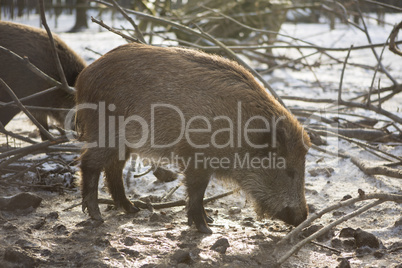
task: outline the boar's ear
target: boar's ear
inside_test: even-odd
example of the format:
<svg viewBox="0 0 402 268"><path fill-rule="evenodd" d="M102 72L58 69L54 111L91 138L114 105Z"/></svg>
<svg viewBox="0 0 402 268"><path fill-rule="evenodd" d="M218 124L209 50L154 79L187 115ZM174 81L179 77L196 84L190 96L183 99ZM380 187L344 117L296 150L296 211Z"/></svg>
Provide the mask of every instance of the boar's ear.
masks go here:
<svg viewBox="0 0 402 268"><path fill-rule="evenodd" d="M275 144L277 152L281 155L287 155L288 153L288 136L289 134L283 129L277 129L276 134L276 142L274 139L273 141Z"/></svg>

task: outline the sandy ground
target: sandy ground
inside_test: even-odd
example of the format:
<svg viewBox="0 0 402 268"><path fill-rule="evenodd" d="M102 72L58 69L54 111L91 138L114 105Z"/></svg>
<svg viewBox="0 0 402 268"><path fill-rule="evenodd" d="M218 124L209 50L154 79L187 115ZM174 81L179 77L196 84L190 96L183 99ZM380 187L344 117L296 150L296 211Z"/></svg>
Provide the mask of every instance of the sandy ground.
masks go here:
<svg viewBox="0 0 402 268"><path fill-rule="evenodd" d="M87 223L88 215L83 213L80 207L64 210L81 201L78 183L77 163L73 161L75 154L30 156L24 159L30 163L51 156L55 161L43 165L21 177L8 181L6 175L0 179L0 196L9 196L22 192L31 192L43 198L39 208L20 211L0 211L0 267L215 267L272 267L274 258L285 253L287 249L281 248L278 255L273 256L276 242L293 228L279 221L267 219L257 219L250 202L244 194L240 193L220 199L206 205L208 213L216 220L212 225L213 235L205 235L188 226L184 207L173 208L151 211L142 209L137 215L127 215L107 205L101 205L101 211L105 222L99 226ZM285 263L282 267L338 267L344 257L352 267L402 267L402 242L401 205L388 202L374 208L338 226L319 243L335 248L338 252L313 244L307 245ZM311 149L307 156L306 179L306 199L311 209L319 210L341 200L345 195L357 196L359 188L367 192L402 193L400 180L382 176L366 176L348 160L343 160ZM304 96L336 99L339 76L342 66L323 66L314 70L328 90L322 90L315 82L314 75L308 71L276 70L268 79L281 95ZM348 47L350 43L365 44L366 40L355 30L342 26L331 32L323 25L298 25L288 24L283 26L283 31L320 44ZM107 32L98 33L94 30L81 34L61 34L62 38L90 62L99 57L84 48L88 47L103 53L125 41ZM151 173L140 178L133 178L133 174L127 175L126 184L127 194L134 199L147 197L157 202L182 179L167 183L159 182ZM372 72L348 67L344 85L346 97L361 93L371 82ZM374 235L382 244L378 249L366 248L356 248L354 238L339 237L340 231L345 227L359 228ZM339 148L366 159L376 158L356 146L337 139L328 139L327 149L334 152ZM23 116L18 116L6 128L26 135L36 131ZM324 225L364 205L360 203L326 215L315 223ZM207 197L222 193L236 187L213 180L207 190ZM402 65L396 64L392 55L386 53L384 61L398 80L402 81ZM382 42L386 40L389 30L372 25L374 42ZM372 55L366 51L361 53L353 52L350 60L373 63ZM401 96L397 96L385 106L389 111L401 114ZM402 155L402 144L380 144L380 148L396 155ZM185 189L182 185L167 201L185 199ZM321 108L318 112L325 111L326 106L306 104L308 108ZM100 198L110 198L100 183ZM21 142L9 139L9 146L23 146ZM373 112L357 111L363 115L378 118ZM0 134L0 144L5 147L6 139ZM289 100L288 105L302 105ZM17 171L26 167L16 166ZM52 187L59 182L62 186ZM53 186L45 189L42 185Z"/></svg>

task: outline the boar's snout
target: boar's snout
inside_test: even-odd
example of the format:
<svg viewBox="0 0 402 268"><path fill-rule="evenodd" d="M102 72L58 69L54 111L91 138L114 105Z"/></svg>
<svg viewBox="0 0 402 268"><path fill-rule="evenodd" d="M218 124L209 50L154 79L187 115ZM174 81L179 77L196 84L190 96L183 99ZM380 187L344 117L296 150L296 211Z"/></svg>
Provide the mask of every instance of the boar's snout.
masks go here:
<svg viewBox="0 0 402 268"><path fill-rule="evenodd" d="M285 208L275 215L275 217L285 222L294 226L296 226L303 222L307 217L308 216L308 212L307 208L305 209L286 207Z"/></svg>

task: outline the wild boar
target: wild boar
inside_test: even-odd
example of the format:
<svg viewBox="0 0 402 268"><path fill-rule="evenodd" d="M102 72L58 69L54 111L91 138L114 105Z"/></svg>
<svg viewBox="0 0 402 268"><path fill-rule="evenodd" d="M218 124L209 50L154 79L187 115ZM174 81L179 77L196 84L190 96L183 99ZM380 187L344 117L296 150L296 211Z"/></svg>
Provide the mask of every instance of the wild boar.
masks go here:
<svg viewBox="0 0 402 268"><path fill-rule="evenodd" d="M60 79L52 53L48 36L45 30L11 22L0 21L0 45L12 51L22 57L27 56L29 61L49 76L59 81ZM19 98L25 97L49 88L50 86L45 80L37 76L22 63L14 58L6 51L0 50L0 76L9 86ZM64 43L57 35L53 35L57 50L68 84L73 86L78 75L86 65L85 61ZM73 108L75 103L73 95L69 94L61 89L24 101L24 105L57 108ZM47 119L48 115L60 124L63 124L65 116L68 112L58 111L49 111L31 110L31 112L36 118L47 130L49 129ZM0 122L5 126L20 110L16 107L0 107ZM0 89L0 102L8 102L12 100L8 93ZM47 138L41 134L43 140Z"/></svg>
<svg viewBox="0 0 402 268"><path fill-rule="evenodd" d="M203 233L212 233L208 225L212 220L204 211L203 198L210 178L229 179L237 183L254 201L257 215L277 218L296 226L306 219L308 213L304 191L305 156L310 145L309 137L295 118L256 81L249 71L234 62L215 55L211 55L195 50L179 48L165 48L133 43L115 48L84 69L77 79L76 88L77 111L76 122L81 140L87 142L81 156L83 211L87 209L91 218L102 221L97 199L99 174L104 170L109 191L117 207L121 207L127 212L137 212L137 208L127 199L122 181L122 170L131 152L155 163L177 165L184 174L188 197L187 211L189 224L195 223L196 228Z"/></svg>

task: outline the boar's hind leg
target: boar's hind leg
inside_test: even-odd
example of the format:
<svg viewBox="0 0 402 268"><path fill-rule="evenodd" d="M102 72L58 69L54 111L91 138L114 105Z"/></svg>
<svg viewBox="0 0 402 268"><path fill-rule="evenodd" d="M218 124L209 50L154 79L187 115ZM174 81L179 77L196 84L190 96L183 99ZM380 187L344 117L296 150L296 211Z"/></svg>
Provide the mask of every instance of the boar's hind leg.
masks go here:
<svg viewBox="0 0 402 268"><path fill-rule="evenodd" d="M209 182L210 174L205 170L197 170L189 169L185 171L186 183L188 195L188 224L190 225L194 222L199 232L211 234L212 230L207 226L207 222L213 222L212 218L208 217L204 209L203 202L204 194L206 189Z"/></svg>
<svg viewBox="0 0 402 268"><path fill-rule="evenodd" d="M17 109L12 108L8 107L4 107L6 108L0 108L0 121L3 126L6 126L13 117L17 114L18 114L19 110Z"/></svg>
<svg viewBox="0 0 402 268"><path fill-rule="evenodd" d="M95 148L87 149L82 155L81 161L82 189L82 209L84 213L87 208L89 214L92 219L102 221L102 220L98 205L98 187L99 177L101 172L103 168L103 163L102 159L103 153Z"/></svg>
<svg viewBox="0 0 402 268"><path fill-rule="evenodd" d="M49 131L49 127L47 119L47 115L43 113L35 113L34 115L35 117L42 126L48 131ZM47 136L41 132L40 133L41 138L43 141L48 140Z"/></svg>
<svg viewBox="0 0 402 268"><path fill-rule="evenodd" d="M123 169L127 158L124 160L119 160L117 155L113 157L112 162L109 162L105 169L106 180L109 191L115 203L116 207L121 207L128 213L135 213L140 210L132 204L126 197L123 183L122 174Z"/></svg>

